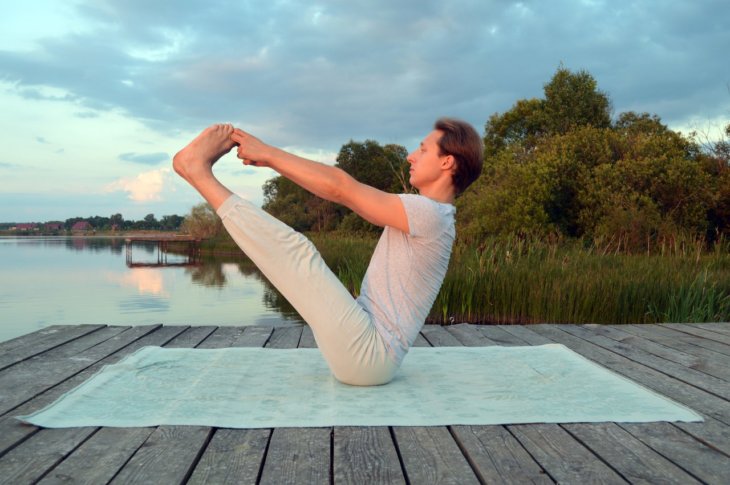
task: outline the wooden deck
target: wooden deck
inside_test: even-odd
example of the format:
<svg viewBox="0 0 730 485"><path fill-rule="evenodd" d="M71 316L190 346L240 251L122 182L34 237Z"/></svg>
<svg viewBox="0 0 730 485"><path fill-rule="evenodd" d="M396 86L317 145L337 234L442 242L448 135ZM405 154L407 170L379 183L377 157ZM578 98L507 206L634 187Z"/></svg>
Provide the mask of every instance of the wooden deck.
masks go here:
<svg viewBox="0 0 730 485"><path fill-rule="evenodd" d="M155 428L103 428L41 429L19 423L11 416L33 412L87 379L103 365L113 363L142 346L218 348L236 346L265 346L275 348L314 347L311 332L305 327L55 326L0 344L0 482L9 484L38 483L151 483L158 484L333 483L521 483L730 483L730 324L686 325L575 326L567 325L425 327L416 344L437 346L534 345L557 341L606 367L693 408L705 417L705 423L589 424L551 424L488 426L288 428L237 430L190 426L162 426Z"/></svg>
<svg viewBox="0 0 730 485"><path fill-rule="evenodd" d="M190 236L182 235L151 235L129 236L125 238L126 254L126 265L131 268L142 267L160 267L183 266L191 266L199 264L200 260L200 247L201 239ZM133 253L133 247L135 242L155 243L157 250L157 257L156 262L134 262ZM181 243L185 245L184 253L187 259L183 262L172 263L168 263L167 257L170 251L171 246L180 250Z"/></svg>

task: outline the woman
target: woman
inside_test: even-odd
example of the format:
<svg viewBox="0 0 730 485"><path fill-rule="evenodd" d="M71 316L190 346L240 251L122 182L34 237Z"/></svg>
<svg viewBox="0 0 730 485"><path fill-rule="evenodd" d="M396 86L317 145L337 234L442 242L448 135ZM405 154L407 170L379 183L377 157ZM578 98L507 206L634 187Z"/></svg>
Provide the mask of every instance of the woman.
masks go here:
<svg viewBox="0 0 730 485"><path fill-rule="evenodd" d="M198 191L218 213L233 239L294 307L311 328L318 346L335 377L341 382L353 385L380 385L391 381L421 328L439 290L446 272L454 238L454 199L480 175L482 163L481 138L471 125L459 120L441 118L409 157L411 185L418 189L419 194L389 194L359 182L341 169L305 159L266 144L250 134L229 125L210 126L173 158L174 169ZM235 195L212 174L213 163L237 146L237 156L245 165L269 167L316 195L347 207L368 221L384 228L361 286L361 295L355 300L327 266L309 240L259 208Z"/></svg>

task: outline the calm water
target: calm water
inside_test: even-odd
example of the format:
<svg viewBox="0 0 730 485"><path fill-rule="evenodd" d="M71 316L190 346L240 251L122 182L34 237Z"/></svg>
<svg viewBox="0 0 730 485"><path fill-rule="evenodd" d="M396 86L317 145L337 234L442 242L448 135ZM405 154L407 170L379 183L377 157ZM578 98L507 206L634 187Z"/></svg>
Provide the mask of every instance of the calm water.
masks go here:
<svg viewBox="0 0 730 485"><path fill-rule="evenodd" d="M288 305L250 265L242 262L206 262L196 267L127 267L125 239L93 238L0 238L0 342L54 324L105 324L138 325L158 323L188 325L227 325L288 324L301 321ZM157 263L157 246L136 243L132 248L133 263ZM168 255L167 263L184 262L186 258Z"/></svg>

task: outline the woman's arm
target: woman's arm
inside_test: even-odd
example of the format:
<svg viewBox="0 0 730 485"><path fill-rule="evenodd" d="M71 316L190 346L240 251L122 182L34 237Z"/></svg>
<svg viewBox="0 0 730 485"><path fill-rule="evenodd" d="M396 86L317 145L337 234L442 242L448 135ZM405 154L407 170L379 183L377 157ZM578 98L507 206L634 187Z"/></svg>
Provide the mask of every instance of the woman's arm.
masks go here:
<svg viewBox="0 0 730 485"><path fill-rule="evenodd" d="M368 221L379 226L390 226L405 232L409 230L407 217L401 201L397 195L388 193L359 182L341 169L303 158L264 143L255 137L237 128L230 138L238 145L238 156L246 165L267 166L319 197L344 205Z"/></svg>

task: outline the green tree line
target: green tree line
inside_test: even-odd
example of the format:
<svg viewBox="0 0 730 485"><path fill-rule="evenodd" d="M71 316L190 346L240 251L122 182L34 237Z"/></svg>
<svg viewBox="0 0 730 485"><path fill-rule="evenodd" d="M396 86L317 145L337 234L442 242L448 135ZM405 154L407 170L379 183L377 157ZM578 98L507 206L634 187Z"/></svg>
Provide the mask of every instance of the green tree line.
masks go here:
<svg viewBox="0 0 730 485"><path fill-rule="evenodd" d="M159 221L154 214L147 214L143 219L137 220L125 219L119 212L108 217L103 216L75 217L69 218L64 221L53 221L29 223L22 224L23 232L57 233L71 230L79 222L87 222L89 230L104 231L152 230L173 231L180 230L186 217L177 215L164 215ZM8 231L18 227L19 223L1 223L0 230Z"/></svg>
<svg viewBox="0 0 730 485"><path fill-rule="evenodd" d="M78 217L70 218L65 221L64 226L69 231L77 221L87 221L93 229L106 231L114 229L121 230L155 230L172 231L180 229L185 217L177 215L165 215L159 220L152 213L139 220L126 220L119 212L108 217L95 216L86 218Z"/></svg>
<svg viewBox="0 0 730 485"><path fill-rule="evenodd" d="M628 252L641 251L682 241L701 241L708 246L724 237L730 227L730 125L726 126L724 139L701 144L696 133L683 134L669 129L656 114L624 112L613 118L610 97L598 88L596 80L586 71L573 72L561 66L545 85L543 98L518 100L507 112L491 114L484 126L485 163L482 175L457 201L457 233L460 242L478 245L491 237L554 238L578 239ZM324 231L367 232L375 230L345 209L317 198L279 175L264 184L264 209L300 231L320 232ZM361 142L350 141L340 149L336 165L363 182L387 191L409 192L407 150L399 145L380 145L376 140Z"/></svg>

